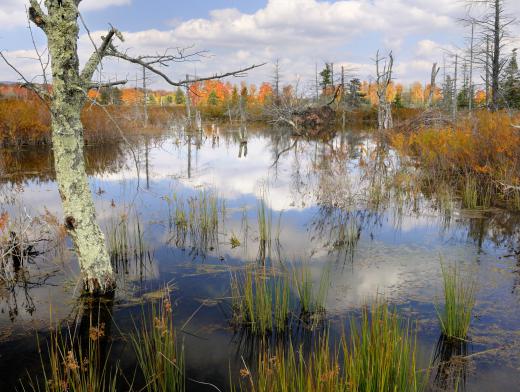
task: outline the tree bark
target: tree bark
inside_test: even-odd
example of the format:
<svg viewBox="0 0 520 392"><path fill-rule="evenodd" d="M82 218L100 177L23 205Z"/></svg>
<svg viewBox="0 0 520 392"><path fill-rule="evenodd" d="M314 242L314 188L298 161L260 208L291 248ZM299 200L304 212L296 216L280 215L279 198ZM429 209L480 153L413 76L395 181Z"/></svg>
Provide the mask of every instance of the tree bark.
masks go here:
<svg viewBox="0 0 520 392"><path fill-rule="evenodd" d="M97 223L93 199L85 169L83 128L80 116L81 110L86 100L86 92L85 79L80 76L77 52L77 42L79 30L77 21L78 13L76 2L71 0L45 1L49 13L45 17L44 30L47 36L52 70L51 120L52 132L52 139L56 176L63 208L65 227L72 240L80 266L85 290L89 293L103 293L114 288L113 272L103 233Z"/></svg>

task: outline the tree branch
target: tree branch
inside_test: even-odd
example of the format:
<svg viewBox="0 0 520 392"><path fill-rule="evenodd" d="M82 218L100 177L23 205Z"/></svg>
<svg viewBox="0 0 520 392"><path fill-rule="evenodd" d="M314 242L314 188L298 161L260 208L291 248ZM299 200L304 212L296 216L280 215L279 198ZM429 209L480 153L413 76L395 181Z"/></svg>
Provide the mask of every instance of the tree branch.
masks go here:
<svg viewBox="0 0 520 392"><path fill-rule="evenodd" d="M263 63L258 65L253 64L252 66L229 72L217 74L211 76L185 80L178 81L174 81L163 72L154 66L154 64L159 64L165 66L169 63L183 61L188 55L176 56L166 55L133 57L121 52L111 44L106 52L106 56L109 56L121 59L141 66L145 68L159 76L170 85L179 87L198 82L210 80L220 79L231 76L239 77L244 76L244 73L251 70L262 66L267 63Z"/></svg>
<svg viewBox="0 0 520 392"><path fill-rule="evenodd" d="M50 99L50 94L38 85L27 80L25 76L11 63L7 59L0 50L0 56L8 66L16 72L24 82L22 86L31 90L35 92L42 101L46 102L46 99Z"/></svg>
<svg viewBox="0 0 520 392"><path fill-rule="evenodd" d="M43 11L40 6L37 0L30 0L29 14L29 18L35 25L39 27L44 31L46 30L47 16Z"/></svg>
<svg viewBox="0 0 520 392"><path fill-rule="evenodd" d="M112 27L106 36L102 38L102 45L98 48L94 46L95 51L91 56L85 65L83 70L81 73L81 77L86 84L89 83L96 69L106 54L108 49L111 45L112 40L115 35L119 37L122 41L122 36L117 29Z"/></svg>
<svg viewBox="0 0 520 392"><path fill-rule="evenodd" d="M91 82L89 86L88 85L88 89L96 89L112 87L125 84L129 81L127 80L118 80L120 81L108 82Z"/></svg>

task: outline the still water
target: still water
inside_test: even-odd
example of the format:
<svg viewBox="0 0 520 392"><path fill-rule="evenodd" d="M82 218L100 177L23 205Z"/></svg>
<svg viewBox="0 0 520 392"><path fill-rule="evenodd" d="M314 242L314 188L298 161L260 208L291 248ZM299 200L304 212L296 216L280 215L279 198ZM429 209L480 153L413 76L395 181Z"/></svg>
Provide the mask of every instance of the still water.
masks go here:
<svg viewBox="0 0 520 392"><path fill-rule="evenodd" d="M401 168L399 157L378 142L369 133L358 130L340 132L327 141L294 139L286 131L252 126L249 130L208 128L204 133L188 133L174 130L132 139L130 146L124 143L86 146L86 159L99 222L108 235L125 219L134 242L128 260L117 262L118 290L104 313L112 360L131 373L135 367L133 355L124 337L142 313L143 299L149 300L167 285L172 290L175 322L184 345L187 375L193 379L213 383L223 390L228 388L230 374L236 374L243 358L254 356L255 340L231 326L230 274L253 262L268 265L307 265L315 282L325 270L329 271L326 322L333 334L340 335L350 316L378 297L385 297L404 316L417 322L420 365L426 368L433 359L432 377L434 388L442 390L446 385L435 362L446 358L436 349L440 334L435 307L442 295L440 260L458 263L478 281L477 301L464 354L472 356L465 361L460 388L470 391L520 390L520 263L517 254L520 216L500 210L478 211L460 210L458 201L424 196L417 187L397 188L395 178L406 178L412 168ZM20 389L19 379L40 372L36 335L45 338L50 324L65 320L81 329L83 306L79 299L78 266L66 238L64 243L43 240L36 245L47 252L34 257L17 272L6 272L0 282L0 391ZM31 237L55 238L60 233L48 222L62 221L60 203L52 165L52 151L46 147L33 147L19 151L1 150L0 167L2 209ZM217 220L210 231L178 229L178 205L186 207L206 197L214 204ZM268 240L262 240L259 225L259 210L265 210ZM187 390L210 391L212 387L189 381ZM39 223L30 220L39 216Z"/></svg>

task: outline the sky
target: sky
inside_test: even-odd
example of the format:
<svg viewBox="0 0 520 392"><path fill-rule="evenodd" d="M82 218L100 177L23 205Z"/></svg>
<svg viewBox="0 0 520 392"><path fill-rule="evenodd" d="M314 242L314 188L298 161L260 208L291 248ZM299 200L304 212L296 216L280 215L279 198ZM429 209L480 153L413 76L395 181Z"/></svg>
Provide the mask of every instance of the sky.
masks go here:
<svg viewBox="0 0 520 392"><path fill-rule="evenodd" d="M190 47L194 51L205 50L207 54L193 62L172 65L164 71L174 80L182 80L186 74L204 76L266 62L265 66L247 73L246 81L257 83L271 80L274 60L279 59L283 83L298 83L300 90L310 89L313 82L316 63L322 69L325 62L334 62L337 75L341 66L345 67L348 76L368 80L376 73L373 61L377 50L386 53L393 51L395 62L395 79L405 84L428 81L433 61L443 66L443 54L462 46L469 31L456 21L465 15L466 10L461 0L344 0L340 1L298 0L103 0L82 0L80 11L94 39L98 40L112 25L122 32L125 41L117 45L132 54L157 54L169 49ZM38 80L41 70L39 63L34 60L35 53L25 14L28 0L1 0L0 17L0 49L8 59L20 69L28 79ZM132 65L108 59L103 66L101 78L105 80L128 79L130 87L140 83L141 71ZM94 49L83 28L79 38L79 60L83 63ZM0 61L0 80L16 81L18 77L4 62ZM36 45L40 52L44 52L46 40L42 33L33 27ZM157 76L149 79L149 87L158 89L168 87ZM509 13L520 16L520 1L509 0Z"/></svg>

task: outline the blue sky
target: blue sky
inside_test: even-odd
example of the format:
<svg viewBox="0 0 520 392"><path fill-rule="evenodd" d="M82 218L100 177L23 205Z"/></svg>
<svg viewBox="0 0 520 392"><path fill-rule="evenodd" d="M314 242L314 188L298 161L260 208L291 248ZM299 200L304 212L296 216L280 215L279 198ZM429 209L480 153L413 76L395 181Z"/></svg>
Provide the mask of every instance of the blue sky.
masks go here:
<svg viewBox="0 0 520 392"><path fill-rule="evenodd" d="M176 80L186 73L201 75L224 71L279 58L285 83L295 83L298 79L301 90L309 88L316 63L322 66L324 61L334 62L339 67L344 65L351 75L366 79L374 73L372 59L379 48L384 52L392 50L396 59L395 78L405 83L428 80L432 62L442 63L443 52L463 45L464 30L455 20L466 12L460 2L455 0L341 0L336 1L302 0L201 0L179 1L155 0L84 0L79 7L94 37L100 37L107 29L110 23L122 31L126 41L119 46L133 53L157 53L169 47L182 47L193 45L196 50L207 49L212 55L195 63L177 65L167 72ZM32 45L24 14L26 0L3 0L0 12L0 49L29 76L41 74L37 63L26 58L31 56ZM138 71L131 65L107 61L103 69L102 79L126 77L132 79ZM269 65L249 74L248 79L256 83L269 79L273 67ZM84 61L93 49L84 33L80 35L80 60ZM16 76L4 64L0 64L0 80L15 80ZM520 2L509 0L510 13L520 14ZM45 38L39 32L36 43L41 50L45 47ZM166 86L155 78L152 87L159 88Z"/></svg>

